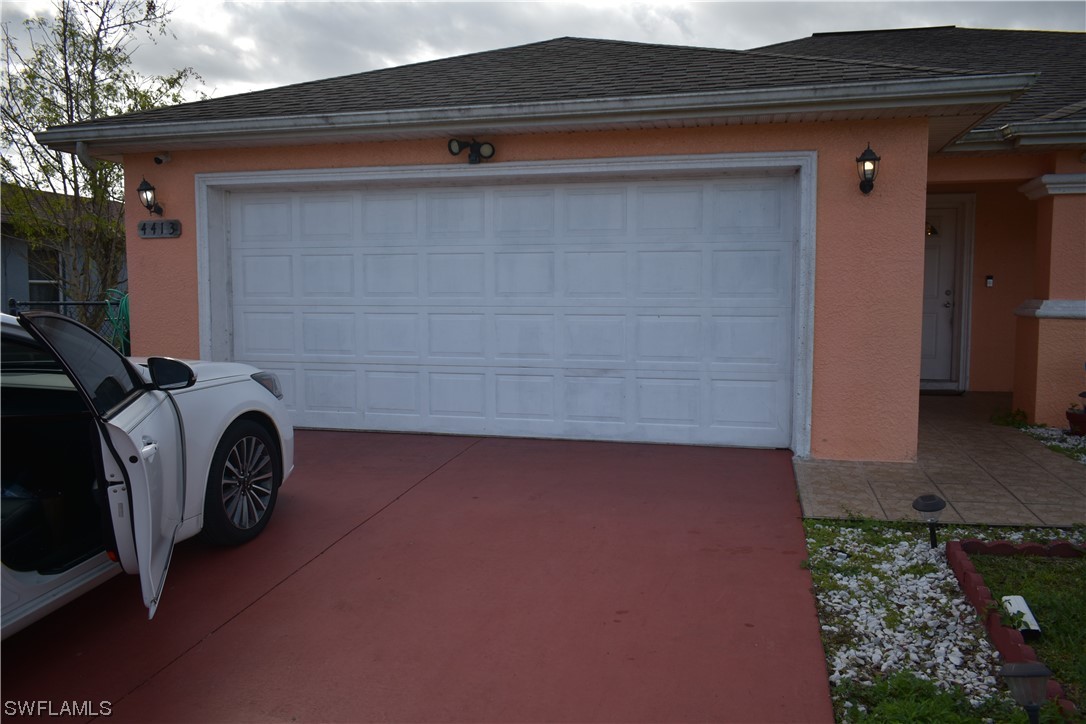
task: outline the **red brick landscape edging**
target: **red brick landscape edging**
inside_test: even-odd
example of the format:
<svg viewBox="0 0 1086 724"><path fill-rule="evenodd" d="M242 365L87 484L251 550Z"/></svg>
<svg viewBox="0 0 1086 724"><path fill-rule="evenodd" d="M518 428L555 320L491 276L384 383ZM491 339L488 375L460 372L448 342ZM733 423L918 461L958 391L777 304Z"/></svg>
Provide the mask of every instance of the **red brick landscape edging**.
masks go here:
<svg viewBox="0 0 1086 724"><path fill-rule="evenodd" d="M1001 655L1005 663L1034 662L1038 660L1035 650L1025 643L1020 631L1002 624L1000 612L1003 608L994 599L982 576L974 566L968 554L1015 556L1013 555L1076 558L1086 555L1083 548L1067 542L1057 542L1045 545L1037 543L986 542L973 539L960 541L949 541L946 545L947 560L956 577L965 596L978 612L990 639ZM1055 699L1064 710L1070 713L1077 712L1075 705L1065 697L1062 685L1054 679L1049 679L1047 693L1048 699Z"/></svg>

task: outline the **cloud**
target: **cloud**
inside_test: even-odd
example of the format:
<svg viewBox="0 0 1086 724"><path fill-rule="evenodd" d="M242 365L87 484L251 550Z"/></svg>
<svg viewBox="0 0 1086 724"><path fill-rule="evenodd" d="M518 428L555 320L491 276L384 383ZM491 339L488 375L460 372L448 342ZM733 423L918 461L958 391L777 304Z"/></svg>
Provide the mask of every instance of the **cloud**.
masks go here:
<svg viewBox="0 0 1086 724"><path fill-rule="evenodd" d="M978 27L1086 30L1081 2L705 2L609 2L601 0L576 2L489 2L265 0L174 0L170 36L141 46L134 55L137 69L144 74L166 74L176 68L191 67L203 76L210 94L220 96L568 36L606 38L639 42L747 49L821 32L943 25ZM4 22L41 10L41 3L3 1Z"/></svg>

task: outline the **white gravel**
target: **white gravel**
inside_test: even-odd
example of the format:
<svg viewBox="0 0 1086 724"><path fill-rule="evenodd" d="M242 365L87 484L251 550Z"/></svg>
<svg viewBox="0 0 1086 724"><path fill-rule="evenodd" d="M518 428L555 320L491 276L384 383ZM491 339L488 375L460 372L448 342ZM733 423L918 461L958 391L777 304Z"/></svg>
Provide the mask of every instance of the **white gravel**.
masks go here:
<svg viewBox="0 0 1086 724"><path fill-rule="evenodd" d="M946 561L944 541L956 538L981 538L1017 541L1052 538L1053 530L1020 531L993 530L994 535L981 535L976 527L964 530L940 527L938 547L930 548L926 528L897 529L889 527L846 527L828 521L812 523L808 544L827 656L831 687L850 679L866 685L878 677L906 670L943 688L959 687L975 707L988 698L1009 698L995 676L1000 662L998 653L988 641L975 609L968 603ZM818 547L819 540L833 540L829 545ZM1065 530L1055 534L1066 540ZM852 704L840 702L847 710ZM1082 543L1080 530L1076 542Z"/></svg>
<svg viewBox="0 0 1086 724"><path fill-rule="evenodd" d="M1023 432L1040 441L1048 447L1058 448L1068 451L1079 463L1086 464L1086 436L1073 435L1068 430L1042 426L1029 426L1022 428Z"/></svg>

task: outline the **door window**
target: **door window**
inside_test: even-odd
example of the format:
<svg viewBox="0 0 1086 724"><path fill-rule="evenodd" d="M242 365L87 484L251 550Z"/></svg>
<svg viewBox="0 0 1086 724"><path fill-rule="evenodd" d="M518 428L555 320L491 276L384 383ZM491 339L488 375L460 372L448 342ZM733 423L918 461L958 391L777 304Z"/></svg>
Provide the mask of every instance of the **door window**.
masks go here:
<svg viewBox="0 0 1086 724"><path fill-rule="evenodd" d="M86 392L96 412L104 417L144 388L144 382L138 374L116 350L88 329L73 320L57 315L33 314L27 316L31 318L35 327L68 365L71 372Z"/></svg>

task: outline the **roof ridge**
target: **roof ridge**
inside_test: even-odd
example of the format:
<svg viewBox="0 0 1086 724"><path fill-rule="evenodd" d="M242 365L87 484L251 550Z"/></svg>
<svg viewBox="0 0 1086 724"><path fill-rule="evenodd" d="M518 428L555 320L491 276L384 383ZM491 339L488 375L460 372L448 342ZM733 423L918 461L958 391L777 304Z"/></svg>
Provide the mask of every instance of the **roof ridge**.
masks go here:
<svg viewBox="0 0 1086 724"><path fill-rule="evenodd" d="M872 60L863 60L848 58L837 58L829 56L789 53L778 51L768 51L755 49L742 52L773 57L799 59L823 62L836 62L844 64L881 67L906 70L916 70L971 75L1004 75L1008 73L979 71L945 66L935 66L894 63L886 61Z"/></svg>

